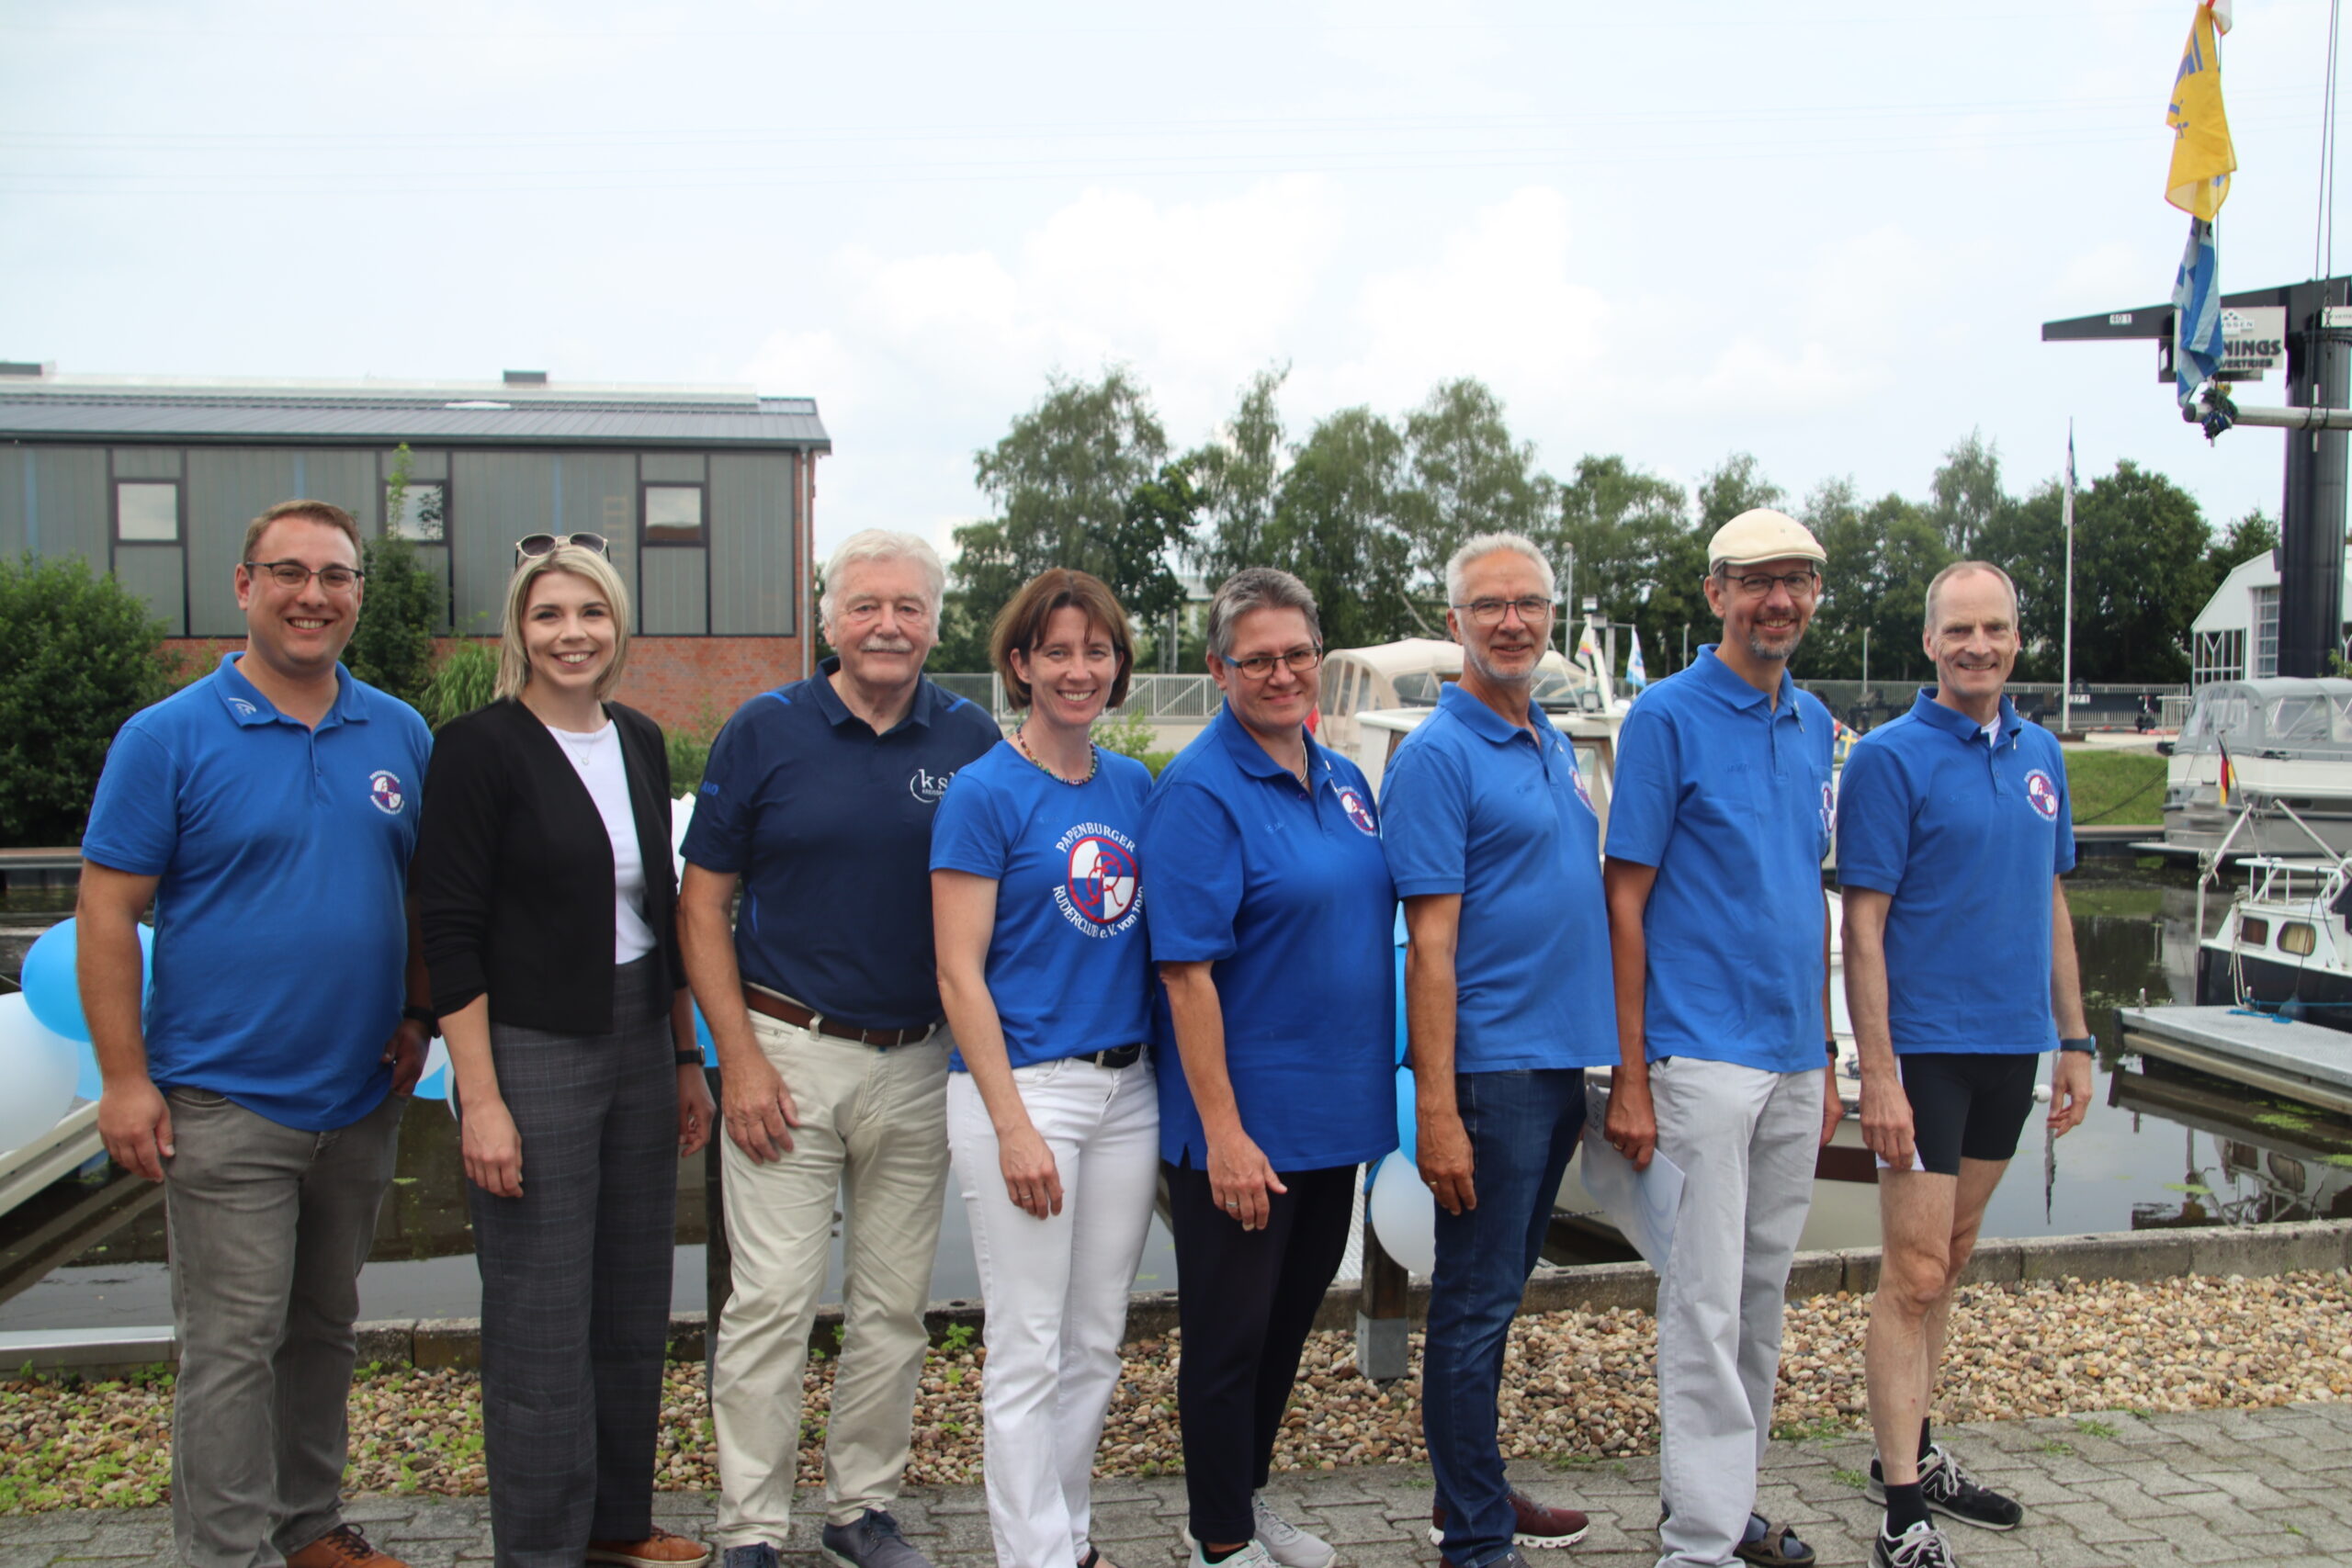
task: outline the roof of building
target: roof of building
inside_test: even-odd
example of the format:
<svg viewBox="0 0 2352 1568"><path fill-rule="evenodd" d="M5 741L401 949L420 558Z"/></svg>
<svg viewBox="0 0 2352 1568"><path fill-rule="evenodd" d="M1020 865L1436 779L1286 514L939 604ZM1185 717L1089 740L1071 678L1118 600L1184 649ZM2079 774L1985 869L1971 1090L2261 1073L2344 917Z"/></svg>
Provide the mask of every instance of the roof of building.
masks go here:
<svg viewBox="0 0 2352 1568"><path fill-rule="evenodd" d="M793 446L828 452L831 446L812 398L768 397L750 389L481 383L207 381L21 375L0 376L0 441L168 442L207 445L372 445L405 442L435 446L763 447Z"/></svg>

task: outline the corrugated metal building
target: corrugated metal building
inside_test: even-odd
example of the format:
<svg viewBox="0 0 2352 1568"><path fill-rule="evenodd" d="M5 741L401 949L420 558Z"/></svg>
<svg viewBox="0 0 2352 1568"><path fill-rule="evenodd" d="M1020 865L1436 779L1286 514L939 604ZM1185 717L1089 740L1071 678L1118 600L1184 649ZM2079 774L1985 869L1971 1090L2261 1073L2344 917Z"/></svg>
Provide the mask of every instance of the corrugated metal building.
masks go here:
<svg viewBox="0 0 2352 1568"><path fill-rule="evenodd" d="M494 635L516 538L536 532L602 534L634 598L638 640L621 695L667 722L703 726L756 691L805 672L814 661L808 615L815 458L831 449L812 399L764 397L748 389L563 386L537 372L510 372L496 384L205 383L62 377L39 365L0 364L0 553L76 554L141 594L194 656L244 635L230 582L245 525L272 502L302 495L347 508L368 533L403 533L447 585L453 635ZM388 515L388 489L401 445L411 448L410 480L400 516Z"/></svg>

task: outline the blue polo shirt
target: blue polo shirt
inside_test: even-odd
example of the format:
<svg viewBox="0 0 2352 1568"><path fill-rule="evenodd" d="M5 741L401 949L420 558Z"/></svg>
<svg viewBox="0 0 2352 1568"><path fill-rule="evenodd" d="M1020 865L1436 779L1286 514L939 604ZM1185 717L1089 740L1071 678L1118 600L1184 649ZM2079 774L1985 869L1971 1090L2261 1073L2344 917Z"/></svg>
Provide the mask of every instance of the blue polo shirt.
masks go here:
<svg viewBox="0 0 2352 1568"><path fill-rule="evenodd" d="M1884 939L1891 1032L1895 1052L2030 1054L2054 1048L2057 1032L2051 1002L2052 880L2076 863L2067 779L2060 743L2046 729L2021 719L2007 696L2001 700L1996 738L1923 688L1909 713L1857 740L1842 774L1837 838L1838 881L1892 896Z"/></svg>
<svg viewBox="0 0 2352 1568"><path fill-rule="evenodd" d="M749 700L715 739L683 850L686 862L741 880L735 936L742 979L795 998L823 1015L865 1029L924 1028L940 1017L928 881L931 837L935 807L957 771L999 743L1000 728L982 708L921 679L907 716L882 735L849 711L829 682L840 660L831 656L813 676Z"/></svg>
<svg viewBox="0 0 2352 1568"><path fill-rule="evenodd" d="M1616 1019L1600 863L1599 822L1569 745L1538 707L1532 712L1532 732L1516 728L1456 683L1448 683L1434 713L1407 737L1388 764L1383 782L1384 843L1398 897L1459 893L1462 902L1456 951L1457 1006L1456 1072L1582 1067L1616 1060Z"/></svg>
<svg viewBox="0 0 2352 1568"><path fill-rule="evenodd" d="M1209 962L1222 1008L1227 1068L1244 1128L1277 1170L1310 1170L1370 1162L1396 1145L1394 1081L1395 1003L1392 929L1395 903L1369 784L1353 762L1307 739L1310 790L1263 748L1227 708L1161 772L1146 811L1145 852L1155 870L1149 919L1152 957L1159 962ZM1207 1144L1175 1043L1164 991L1154 990L1162 1155L1171 1163L1206 1168Z"/></svg>
<svg viewBox="0 0 2352 1568"><path fill-rule="evenodd" d="M381 1054L401 1020L408 934L404 901L431 734L414 709L337 670L338 697L315 729L280 713L237 668L242 653L231 653L214 672L129 719L111 744L81 848L88 861L131 874L158 877L153 987L143 1019L150 1075L158 1087L210 1090L282 1126L318 1133L352 1125L382 1103L391 1076Z"/></svg>
<svg viewBox="0 0 2352 1568"><path fill-rule="evenodd" d="M1776 701L1750 684L1704 644L1689 668L1648 688L1628 712L1619 736L1606 853L1657 871L1643 921L1647 949L1644 1022L1646 1059L1690 1055L1781 1074L1824 1066L1825 901L1820 873L1834 827L1834 725L1825 705L1797 688L1784 668Z"/></svg>
<svg viewBox="0 0 2352 1568"><path fill-rule="evenodd" d="M995 919L983 971L1012 1064L1015 1067L1147 1041L1149 984L1138 835L1152 778L1143 762L1099 749L1095 775L1076 788L1043 770L1006 741L962 768L938 808L931 846L931 869L970 873L997 882ZM951 1054L951 1068L965 1071L960 1050Z"/></svg>

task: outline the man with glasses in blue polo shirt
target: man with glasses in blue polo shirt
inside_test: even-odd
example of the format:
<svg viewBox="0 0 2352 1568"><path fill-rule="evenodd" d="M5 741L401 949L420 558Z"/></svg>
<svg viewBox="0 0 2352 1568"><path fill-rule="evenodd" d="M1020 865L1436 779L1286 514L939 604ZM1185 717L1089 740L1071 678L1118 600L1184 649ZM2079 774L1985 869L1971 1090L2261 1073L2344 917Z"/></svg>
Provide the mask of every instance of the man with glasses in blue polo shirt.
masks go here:
<svg viewBox="0 0 2352 1568"><path fill-rule="evenodd" d="M1555 1194L1584 1123L1584 1069L1614 1058L1615 1025L1600 876L1599 822L1569 745L1531 697L1553 612L1554 572L1535 545L1521 536L1493 533L1468 539L1447 563L1448 628L1463 648L1463 675L1391 759L1382 787L1383 842L1408 928L1405 1000L1416 1093L1419 1169L1436 1199L1436 1257L1424 1348L1423 1423L1436 1483L1435 1530L1445 1568L1522 1568L1519 1548L1567 1546L1588 1531L1584 1513L1539 1504L1510 1487L1498 1439L1498 1390L1509 1327L1547 1232Z"/></svg>
<svg viewBox="0 0 2352 1568"><path fill-rule="evenodd" d="M2084 1120L2092 1087L2091 1053L2063 877L2075 863L2067 777L2057 739L2019 716L2003 691L2021 646L2016 592L2007 573L1986 561L1947 566L1928 588L1923 640L1939 684L1919 693L1909 713L1856 743L1844 773L1838 840L1847 987L1862 1076L1862 1134L1877 1157L1884 1253L1864 1355L1876 1448L1868 1493L1887 1510L1872 1548L1877 1568L1949 1568L1953 1557L1930 1511L1984 1529L2007 1531L2022 1521L2019 1504L1973 1482L1932 1438L1928 1413L1954 1291L1988 1204L2030 1114L2041 1054L2058 1048L2048 1132L2060 1136Z"/></svg>
<svg viewBox="0 0 2352 1568"><path fill-rule="evenodd" d="M719 1316L711 1396L721 1485L717 1529L727 1568L775 1568L788 1529L801 1438L803 1377L811 1323L827 1275L833 1213L843 1214L845 1334L827 1427L825 1556L846 1568L929 1568L890 1514L910 1450L913 1399L928 1339L923 1321L949 1165L946 1116L949 1050L934 969L929 851L935 807L956 773L1001 739L991 716L922 676L937 632L944 574L937 554L917 536L876 529L852 535L828 561L820 619L833 653L813 676L751 699L716 739L684 847L679 931L690 982L715 1040L722 1083L724 1208L731 1259L730 1293Z"/></svg>
<svg viewBox="0 0 2352 1568"><path fill-rule="evenodd" d="M360 1274L393 1171L398 1125L429 1038L429 994L404 906L430 734L413 708L353 679L338 661L361 610L360 536L349 513L324 502L277 505L249 525L233 582L249 638L212 673L128 720L111 746L86 829L77 905L81 993L104 1083L97 1121L109 1155L135 1174L164 1183L178 1364L172 1445L174 1533L181 1562L202 1568L398 1568L340 1514ZM137 920L152 898L157 913L153 992L142 1012Z"/></svg>
<svg viewBox="0 0 2352 1568"><path fill-rule="evenodd" d="M1825 552L1807 528L1780 512L1757 508L1731 519L1712 536L1704 592L1723 624L1722 638L1635 702L1620 733L1606 869L1621 1048L1608 1111L1608 1139L1640 1168L1662 1154L1685 1178L1657 1301L1662 1568L1724 1568L1736 1560L1779 1568L1813 1562L1813 1550L1755 1510L1758 1470L1770 1435L1788 1271L1809 1207L1816 1155L1842 1114L1828 1069L1827 905L1819 870L1831 844L1833 722L1823 704L1795 687L1788 669L1816 606Z"/></svg>

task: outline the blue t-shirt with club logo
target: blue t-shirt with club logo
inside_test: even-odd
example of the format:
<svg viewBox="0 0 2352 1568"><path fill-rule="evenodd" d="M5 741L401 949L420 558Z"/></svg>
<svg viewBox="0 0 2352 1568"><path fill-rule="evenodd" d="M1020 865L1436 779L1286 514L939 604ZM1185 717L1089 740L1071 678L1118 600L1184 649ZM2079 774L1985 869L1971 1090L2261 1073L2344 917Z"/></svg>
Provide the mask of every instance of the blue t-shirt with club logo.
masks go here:
<svg viewBox="0 0 2352 1568"><path fill-rule="evenodd" d="M348 1126L374 1111L389 1090L390 1069L380 1058L401 1019L408 941L404 898L432 735L413 708L337 671L338 698L314 729L280 713L241 671L234 652L212 673L128 720L112 742L82 847L87 861L132 874L158 876L153 988L143 1020L150 1076L159 1088L210 1090L280 1125L315 1133Z"/></svg>
<svg viewBox="0 0 2352 1568"><path fill-rule="evenodd" d="M967 873L997 881L996 910L984 973L1012 1063L1015 1067L1145 1042L1150 989L1138 834L1152 778L1141 761L1102 750L1094 776L1078 786L1050 775L1005 741L959 772L939 808L932 842L931 869ZM951 1055L951 1068L964 1070L960 1051Z"/></svg>
<svg viewBox="0 0 2352 1568"><path fill-rule="evenodd" d="M2020 717L2006 696L1991 739L1975 721L1922 690L1908 715L1871 731L1852 747L1839 788L1837 841L1838 882L1892 896L1883 939L1890 1027L1894 1052L2030 1054L2054 1048L2057 1035L2052 1004L2052 880L2076 863L2066 774L2061 745L2049 731Z"/></svg>

